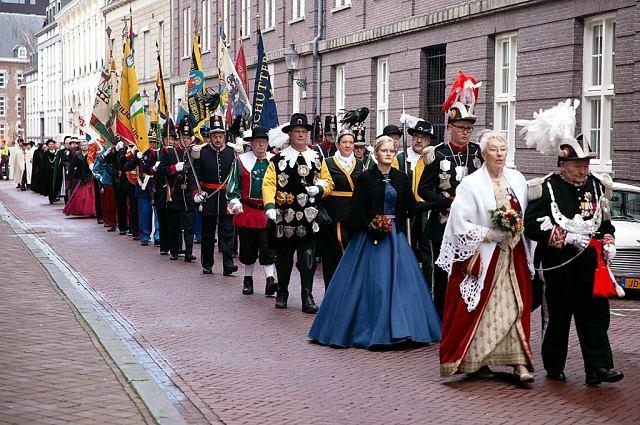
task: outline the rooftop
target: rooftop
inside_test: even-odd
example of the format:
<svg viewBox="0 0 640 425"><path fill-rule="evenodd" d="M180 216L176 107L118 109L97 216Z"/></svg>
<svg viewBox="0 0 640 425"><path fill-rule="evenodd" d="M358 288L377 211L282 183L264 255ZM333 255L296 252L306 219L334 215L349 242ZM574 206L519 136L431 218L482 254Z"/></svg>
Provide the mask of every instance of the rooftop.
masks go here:
<svg viewBox="0 0 640 425"><path fill-rule="evenodd" d="M0 13L0 28L2 28L2 37L0 37L0 58L15 58L14 49L18 46L23 46L27 48L27 56L36 49L36 44L35 33L42 28L44 22L45 16L8 13Z"/></svg>

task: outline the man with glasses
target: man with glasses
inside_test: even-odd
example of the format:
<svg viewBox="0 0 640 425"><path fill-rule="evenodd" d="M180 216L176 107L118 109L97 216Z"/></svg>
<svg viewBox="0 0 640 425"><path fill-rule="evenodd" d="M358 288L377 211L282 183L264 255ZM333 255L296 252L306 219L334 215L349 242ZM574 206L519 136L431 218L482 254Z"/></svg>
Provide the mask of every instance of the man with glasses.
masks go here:
<svg viewBox="0 0 640 425"><path fill-rule="evenodd" d="M478 96L477 80L460 72L452 86L451 92L442 109L447 113L450 140L436 146L432 153L425 155L425 168L418 185L418 195L426 202L426 207L430 212L425 231L427 239L431 240L433 259L438 258L444 231L448 218L451 204L455 196L457 187L464 178L481 167L483 161L481 155L479 145L470 141L476 119L474 111ZM442 314L448 277L446 272L434 264L432 293L436 307L441 318Z"/></svg>

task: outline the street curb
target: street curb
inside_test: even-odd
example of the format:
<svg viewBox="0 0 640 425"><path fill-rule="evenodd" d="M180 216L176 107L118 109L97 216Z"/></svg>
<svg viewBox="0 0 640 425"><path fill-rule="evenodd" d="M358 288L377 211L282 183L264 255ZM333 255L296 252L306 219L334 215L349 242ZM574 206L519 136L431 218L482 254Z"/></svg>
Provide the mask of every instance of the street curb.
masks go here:
<svg viewBox="0 0 640 425"><path fill-rule="evenodd" d="M4 204L0 201L0 217L22 241L38 262L40 262L62 293L75 308L86 322L99 341L143 402L157 423L164 425L181 425L186 423L174 405L160 386L147 372L144 367L136 358L110 325L100 314L92 304L78 289L62 268L64 266L53 261L43 248L48 246L35 235L29 233L29 229L7 209Z"/></svg>

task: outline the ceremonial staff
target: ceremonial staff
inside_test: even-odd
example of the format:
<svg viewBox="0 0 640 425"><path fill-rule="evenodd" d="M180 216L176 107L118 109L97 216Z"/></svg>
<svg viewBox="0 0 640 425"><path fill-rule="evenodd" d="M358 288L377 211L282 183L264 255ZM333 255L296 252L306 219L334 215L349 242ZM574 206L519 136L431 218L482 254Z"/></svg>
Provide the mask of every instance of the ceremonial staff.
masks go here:
<svg viewBox="0 0 640 425"><path fill-rule="evenodd" d="M404 151L403 159L405 174L409 175L408 151L407 136L406 120L403 120L402 125L403 138L402 143L403 153ZM409 245L411 245L411 219L407 216L406 222L407 226L407 230L406 235ZM403 92L402 97L402 114L405 115L405 98ZM410 180L410 186L412 183Z"/></svg>

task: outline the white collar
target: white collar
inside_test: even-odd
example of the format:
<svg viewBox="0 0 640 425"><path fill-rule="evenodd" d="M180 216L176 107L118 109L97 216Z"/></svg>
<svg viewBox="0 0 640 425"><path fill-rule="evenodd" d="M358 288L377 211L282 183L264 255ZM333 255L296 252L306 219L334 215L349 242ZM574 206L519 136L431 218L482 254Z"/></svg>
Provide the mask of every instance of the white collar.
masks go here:
<svg viewBox="0 0 640 425"><path fill-rule="evenodd" d="M315 150L308 148L301 152L294 149L294 148L290 146L280 152L280 155L286 160L290 167L294 167L299 156L302 155L307 165L311 166L314 161L319 161L318 153Z"/></svg>
<svg viewBox="0 0 640 425"><path fill-rule="evenodd" d="M257 158L253 152L252 151L248 151L239 155L238 158L240 161L242 165L247 171L251 172L253 169L257 160Z"/></svg>

